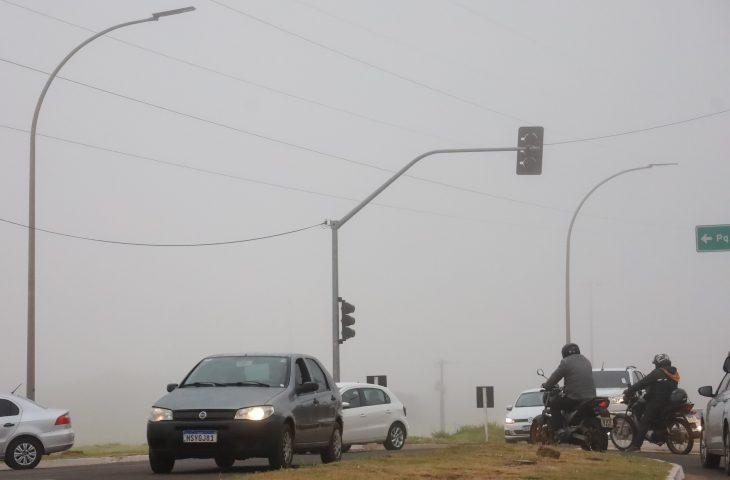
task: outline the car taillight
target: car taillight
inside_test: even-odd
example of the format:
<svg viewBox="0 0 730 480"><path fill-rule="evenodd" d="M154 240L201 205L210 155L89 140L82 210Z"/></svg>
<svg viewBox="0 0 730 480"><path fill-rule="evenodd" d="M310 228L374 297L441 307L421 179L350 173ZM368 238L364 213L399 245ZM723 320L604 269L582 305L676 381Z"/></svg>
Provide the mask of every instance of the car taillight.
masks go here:
<svg viewBox="0 0 730 480"><path fill-rule="evenodd" d="M56 426L63 425L70 425L71 423L70 415L67 413L60 416L56 419L55 424Z"/></svg>
<svg viewBox="0 0 730 480"><path fill-rule="evenodd" d="M601 408L608 408L610 404L611 403L607 400L602 400L598 402L598 406Z"/></svg>

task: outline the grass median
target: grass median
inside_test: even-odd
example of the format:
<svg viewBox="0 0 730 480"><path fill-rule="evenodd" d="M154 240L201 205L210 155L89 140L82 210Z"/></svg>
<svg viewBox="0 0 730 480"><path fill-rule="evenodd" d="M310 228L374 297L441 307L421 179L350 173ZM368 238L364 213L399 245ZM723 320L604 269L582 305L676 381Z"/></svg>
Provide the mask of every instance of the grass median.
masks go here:
<svg viewBox="0 0 730 480"><path fill-rule="evenodd" d="M51 455L47 458L54 459L86 458L91 457L121 457L135 455L145 455L149 452L146 444L134 445L115 443L102 444L79 446L63 452Z"/></svg>
<svg viewBox="0 0 730 480"><path fill-rule="evenodd" d="M456 480L485 479L511 479L556 480L598 478L609 480L657 480L665 478L669 470L667 464L639 457L613 453L603 453L585 452L576 448L559 448L560 459L538 457L536 446L524 444L507 444L500 441L487 444L472 444L454 445L443 449L391 454L376 457L350 460L328 465L321 465L246 475L245 480L302 480L307 479L332 480L345 478L351 480L439 479Z"/></svg>

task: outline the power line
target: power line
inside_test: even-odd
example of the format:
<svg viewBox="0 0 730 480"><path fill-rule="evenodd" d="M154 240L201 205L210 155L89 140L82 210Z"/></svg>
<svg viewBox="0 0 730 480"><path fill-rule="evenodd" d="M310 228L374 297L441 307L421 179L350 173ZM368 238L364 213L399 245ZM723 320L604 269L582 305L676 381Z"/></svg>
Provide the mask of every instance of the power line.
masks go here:
<svg viewBox="0 0 730 480"><path fill-rule="evenodd" d="M368 168L392 174L396 171L366 162L356 160L339 155L322 151L251 131L183 112L167 107L159 105L82 82L59 75L56 78L130 101L141 104L170 113L248 135L268 141L285 145L290 147ZM519 204L540 208L555 209L541 204L525 201L459 186L406 173L405 177L459 191L466 192ZM46 71L4 58L0 58L0 61L42 74L49 74Z"/></svg>
<svg viewBox="0 0 730 480"><path fill-rule="evenodd" d="M222 241L198 243L166 243L132 242L97 238L72 234L35 227L34 230L54 235L70 238L100 243L133 246L156 247L189 247L216 246L245 243L284 236L305 231L320 226L324 225L324 221L316 224L278 233L250 238L226 241ZM28 225L3 218L0 218L0 222L9 224L28 229Z"/></svg>
<svg viewBox="0 0 730 480"><path fill-rule="evenodd" d="M397 129L418 135L441 140L456 141L455 139L433 132L422 130L366 115L355 111L329 104L279 89L239 76L209 67L147 47L111 35L107 35L102 38L110 39L119 43L195 68L260 89L333 111L377 124ZM61 23L92 33L99 33L95 30L84 26L8 0L0 0L4 3Z"/></svg>
<svg viewBox="0 0 730 480"><path fill-rule="evenodd" d="M594 141L645 132L688 123L695 121L721 115L730 112L730 108L699 115L672 122L654 125L649 127L633 129L602 135L590 137L575 139L546 143L543 145L560 145L583 142Z"/></svg>
<svg viewBox="0 0 730 480"><path fill-rule="evenodd" d="M361 199L345 196L321 192L304 188L265 181L214 170L202 168L124 151L46 134L37 133L37 136L61 142L129 157L152 162L171 167L175 167L199 173L227 178L270 187L336 199L355 203L359 203ZM507 222L455 215L408 207L399 206L380 202L371 202L374 206L413 213L476 222L492 224L503 224L517 226L524 226L519 224ZM28 134L29 130L1 124L0 128ZM569 214L568 210L554 209Z"/></svg>
<svg viewBox="0 0 730 480"><path fill-rule="evenodd" d="M250 238L225 241L221 241L200 243L163 243L133 242L104 239L72 234L36 227L35 226L34 230L58 236L100 243L130 246L155 247L191 247L218 246L245 243L285 236L301 232L315 228L324 225L324 221L316 224L278 233ZM3 218L0 218L0 222L28 229L30 228L28 225Z"/></svg>
<svg viewBox="0 0 730 480"><path fill-rule="evenodd" d="M484 105L475 101L465 98L421 81L385 68L349 54L297 33L239 9L230 6L217 0L209 0L210 2L235 12L250 19L310 44L347 59L412 84L433 92L460 102L518 122L527 122L526 120Z"/></svg>

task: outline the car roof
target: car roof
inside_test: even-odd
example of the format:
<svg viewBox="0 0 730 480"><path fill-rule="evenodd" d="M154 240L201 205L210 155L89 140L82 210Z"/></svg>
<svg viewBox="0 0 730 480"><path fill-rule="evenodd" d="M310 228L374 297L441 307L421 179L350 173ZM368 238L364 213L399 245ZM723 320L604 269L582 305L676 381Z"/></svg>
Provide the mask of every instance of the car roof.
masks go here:
<svg viewBox="0 0 730 480"><path fill-rule="evenodd" d="M388 390L388 388L380 385L367 383L357 382L339 382L335 384L339 389L352 388L378 388Z"/></svg>
<svg viewBox="0 0 730 480"><path fill-rule="evenodd" d="M298 357L302 357L317 358L312 355L296 353L283 353L261 352L243 352L241 353L221 353L217 354L209 355L203 358L209 358L232 357L236 356L241 357L253 357L257 356L274 357L287 357L291 358Z"/></svg>
<svg viewBox="0 0 730 480"><path fill-rule="evenodd" d="M636 368L634 367L625 367L623 368L595 368L594 367L593 372L607 371L616 372L624 372L631 368Z"/></svg>
<svg viewBox="0 0 730 480"><path fill-rule="evenodd" d="M528 389L521 392L520 395L527 393L532 393L539 392L542 390L538 388L534 388L532 389Z"/></svg>

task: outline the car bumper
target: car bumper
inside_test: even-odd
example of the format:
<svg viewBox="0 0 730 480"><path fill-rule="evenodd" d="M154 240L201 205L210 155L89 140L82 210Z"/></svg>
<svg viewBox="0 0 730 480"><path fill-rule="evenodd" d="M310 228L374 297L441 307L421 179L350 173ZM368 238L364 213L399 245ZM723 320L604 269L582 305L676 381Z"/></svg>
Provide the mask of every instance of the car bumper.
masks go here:
<svg viewBox="0 0 730 480"><path fill-rule="evenodd" d="M259 422L234 420L188 422L190 421L173 421L147 422L147 439L149 448L159 454L168 455L176 459L193 458L214 458L220 456L231 456L237 459L242 459L254 457L268 457L274 449L284 422L274 417ZM217 432L217 443L183 443L183 432L192 430L212 430Z"/></svg>
<svg viewBox="0 0 730 480"><path fill-rule="evenodd" d="M61 452L69 449L73 446L75 439L75 433L73 429L69 428L66 428L60 429L41 435L41 440L46 454Z"/></svg>
<svg viewBox="0 0 730 480"><path fill-rule="evenodd" d="M506 441L513 441L528 440L530 436L530 429L531 425L528 423L521 423L519 424L511 424L505 425L504 435Z"/></svg>

